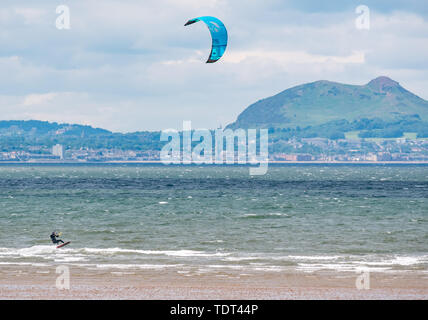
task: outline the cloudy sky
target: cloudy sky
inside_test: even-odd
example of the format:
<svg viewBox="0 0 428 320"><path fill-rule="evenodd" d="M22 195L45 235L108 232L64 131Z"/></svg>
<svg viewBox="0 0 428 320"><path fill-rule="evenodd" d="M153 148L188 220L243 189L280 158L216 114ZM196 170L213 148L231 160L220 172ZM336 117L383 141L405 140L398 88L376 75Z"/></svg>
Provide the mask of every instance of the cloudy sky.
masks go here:
<svg viewBox="0 0 428 320"><path fill-rule="evenodd" d="M0 120L32 119L85 124L122 132L181 128L183 120L191 120L194 128L212 128L232 122L249 104L298 84L324 79L353 84L363 84L380 75L389 76L411 91L428 100L428 3L417 0L381 0L371 1L337 0L325 1L313 0L179 0L0 0ZM228 29L229 43L226 53L218 63L205 64L211 45L209 31L202 22L184 28L186 20L205 15L214 16L222 20ZM357 8L362 3L370 8L370 30L363 30L356 28ZM56 26L58 5L67 5L70 10L70 30L59 30Z"/></svg>

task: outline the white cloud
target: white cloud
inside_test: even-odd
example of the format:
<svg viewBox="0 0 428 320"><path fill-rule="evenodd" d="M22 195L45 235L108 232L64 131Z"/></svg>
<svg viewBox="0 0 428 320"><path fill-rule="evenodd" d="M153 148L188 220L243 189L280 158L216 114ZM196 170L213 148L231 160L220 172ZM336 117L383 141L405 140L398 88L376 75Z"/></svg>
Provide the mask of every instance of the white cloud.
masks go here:
<svg viewBox="0 0 428 320"><path fill-rule="evenodd" d="M25 24L31 24L40 23L46 20L46 11L43 9L33 8L23 7L19 7L14 9L15 14L23 18L24 25Z"/></svg>
<svg viewBox="0 0 428 320"><path fill-rule="evenodd" d="M31 94L24 97L23 106L39 106L50 102L58 95L55 93L49 93L45 94Z"/></svg>
<svg viewBox="0 0 428 320"><path fill-rule="evenodd" d="M0 7L0 109L3 119L35 119L87 123L113 130L128 131L180 127L182 120L190 118L197 126L212 128L232 121L249 104L295 85L322 79L362 85L380 74L389 76L428 100L428 33L428 20L414 9L407 12L391 9L379 11L368 2L371 12L371 29L367 31L355 30L355 7L342 6L329 10L311 10L309 0L300 6L279 0L179 0L131 0L115 1L75 0L70 3L72 29L65 32L55 29L55 4L47 0L23 1L2 0ZM202 15L215 15L225 21L229 34L229 45L223 58L215 64L205 64L210 49L211 41L208 31L203 23L184 28L186 20Z"/></svg>
<svg viewBox="0 0 428 320"><path fill-rule="evenodd" d="M251 51L237 51L230 53L223 58L226 63L240 63L247 59L253 58L263 60L271 60L283 65L296 64L294 63L302 64L325 63L347 64L352 63L365 63L365 56L364 52L354 52L353 54L346 56L333 56L311 54L304 51L276 51L256 50Z"/></svg>

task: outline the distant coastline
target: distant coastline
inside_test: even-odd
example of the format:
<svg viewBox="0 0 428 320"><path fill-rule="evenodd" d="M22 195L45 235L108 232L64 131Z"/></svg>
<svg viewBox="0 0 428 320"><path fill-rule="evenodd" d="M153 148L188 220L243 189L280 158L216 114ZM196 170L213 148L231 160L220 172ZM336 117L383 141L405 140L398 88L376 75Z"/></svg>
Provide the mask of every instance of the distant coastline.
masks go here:
<svg viewBox="0 0 428 320"><path fill-rule="evenodd" d="M119 161L39 161L10 161L0 160L0 165L15 164L32 164L36 165L40 164L44 165L49 164L57 165L64 164L71 165L76 164L83 165L88 164L92 165L97 164L101 165L104 164L149 164L171 166L190 166L187 164L165 164L161 161L157 160L141 160ZM348 164L353 165L357 164L388 165L398 164L419 165L428 165L428 161L320 161L316 160L312 161L281 161L273 160L268 162L270 164L336 164ZM219 164L210 164L194 162L190 164L191 165L214 166L251 166L251 164L225 164L227 163Z"/></svg>
<svg viewBox="0 0 428 320"><path fill-rule="evenodd" d="M366 129L382 127L382 120L377 119L367 119L350 123L344 120L339 122L343 127L337 127L337 122L324 126L295 129L285 128L269 128L268 153L270 159L279 163L314 163L375 162L379 163L428 162L428 137L424 133L428 126L427 122L417 122L418 130L414 122L408 122L408 127L402 127L399 131L373 132L370 136ZM124 134L111 132L103 129L73 124L61 124L31 120L27 121L0 121L0 140L1 146L0 161L15 162L86 162L111 162L109 161L148 163L161 160L161 150L166 146L166 142L160 139L161 132L137 132ZM235 150L239 152L239 147L235 145Z"/></svg>

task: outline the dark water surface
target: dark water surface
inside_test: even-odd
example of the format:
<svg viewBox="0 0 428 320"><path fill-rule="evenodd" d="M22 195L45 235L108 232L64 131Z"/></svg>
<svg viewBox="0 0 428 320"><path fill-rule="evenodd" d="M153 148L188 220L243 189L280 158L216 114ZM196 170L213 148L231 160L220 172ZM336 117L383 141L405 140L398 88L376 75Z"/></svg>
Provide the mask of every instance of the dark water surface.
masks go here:
<svg viewBox="0 0 428 320"><path fill-rule="evenodd" d="M12 166L0 166L0 264L22 264L47 265L63 263L98 268L131 269L138 268L173 268L203 272L230 268L244 271L319 270L357 270L363 268L380 271L417 270L424 273L428 270L428 166L405 165L401 166L309 165L271 166L265 176L250 176L247 167L152 166L144 165L110 166ZM62 231L64 240L72 240L72 245L57 251L49 242L49 235L53 230Z"/></svg>

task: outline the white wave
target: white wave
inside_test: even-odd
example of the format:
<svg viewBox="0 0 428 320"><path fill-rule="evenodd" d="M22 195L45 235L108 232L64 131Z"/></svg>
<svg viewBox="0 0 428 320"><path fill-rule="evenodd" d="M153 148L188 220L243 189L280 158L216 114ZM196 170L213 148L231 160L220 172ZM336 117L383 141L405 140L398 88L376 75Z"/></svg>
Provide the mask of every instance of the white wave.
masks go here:
<svg viewBox="0 0 428 320"><path fill-rule="evenodd" d="M292 256L294 255L280 256L260 253L260 254L251 255L234 257L227 257L222 260L227 261L241 261L262 260L285 261L323 261L336 260L344 257L339 256Z"/></svg>
<svg viewBox="0 0 428 320"><path fill-rule="evenodd" d="M22 262L11 261L7 262L0 262L0 265L24 265L38 267L48 267L51 265L47 264L40 263Z"/></svg>
<svg viewBox="0 0 428 320"><path fill-rule="evenodd" d="M275 266L265 266L263 267L254 267L253 270L258 271L277 272L285 271L283 267Z"/></svg>
<svg viewBox="0 0 428 320"><path fill-rule="evenodd" d="M227 257L222 260L224 261L230 261L232 262L237 261L235 262L242 261L247 261L262 259L260 256L260 258L256 257Z"/></svg>
<svg viewBox="0 0 428 320"><path fill-rule="evenodd" d="M214 262L207 268L234 268L238 269L245 268L257 271L273 271L280 270L286 266L282 265L290 260L293 264L286 267L304 271L328 270L349 271L365 270L378 271L397 271L417 268L421 272L428 269L428 255L333 255L280 255L276 253L242 253L212 252L193 250L143 250L119 248L63 248L59 250L53 245L38 245L26 248L0 248L0 260L3 265L20 263L30 265L43 261L51 261L57 263L72 263L76 265L82 265L77 263L86 261L90 267L105 268L116 265L121 268L133 267L142 268L155 268L162 268L163 265L150 264L142 265L135 264L125 265L116 262L129 262L130 259L151 257L155 260L160 258L171 257L168 262L174 263L174 257L181 262L186 260L193 265L200 265L208 260ZM109 263L101 263L107 257ZM240 265L234 265L233 262L239 262ZM121 260L126 257L126 261Z"/></svg>
<svg viewBox="0 0 428 320"><path fill-rule="evenodd" d="M407 267L424 264L428 263L428 255L416 256L405 256L383 257L372 255L368 256L357 256L339 257L335 260L342 258L344 260L328 263L298 263L297 269L307 271L329 270L342 271L360 271L383 272L393 272L398 271L393 267L397 266L402 267Z"/></svg>
<svg viewBox="0 0 428 320"><path fill-rule="evenodd" d="M177 268L183 265L175 265L155 264L96 264L95 267L101 269L158 269L173 268Z"/></svg>
<svg viewBox="0 0 428 320"><path fill-rule="evenodd" d="M333 264L335 263L327 264L312 264L300 263L297 268L298 270L305 271L309 271L309 272L325 270L342 271L355 272L360 271L383 272L390 270L392 268L386 267L366 267L368 266L362 267L357 265L351 264Z"/></svg>
<svg viewBox="0 0 428 320"><path fill-rule="evenodd" d="M313 260L317 261L322 260L336 260L341 258L341 256L294 256L290 255L290 256L275 258L273 259L283 259L302 260Z"/></svg>
<svg viewBox="0 0 428 320"><path fill-rule="evenodd" d="M10 256L12 255L24 257L29 257L38 256L55 253L56 251L57 250L55 246L41 245L37 246L34 246L26 248L0 248L0 256Z"/></svg>
<svg viewBox="0 0 428 320"><path fill-rule="evenodd" d="M221 257L230 255L230 253L222 253L218 252L214 253L208 253L199 251L187 250L179 250L177 251L157 251L159 252L166 255L170 256L189 257ZM156 251L152 251L152 254L157 254Z"/></svg>
<svg viewBox="0 0 428 320"><path fill-rule="evenodd" d="M394 264L398 265L407 266L419 264L424 263L428 263L428 255L424 255L424 256L417 257L411 256L397 256L393 259L390 261Z"/></svg>
<svg viewBox="0 0 428 320"><path fill-rule="evenodd" d="M427 254L422 256L395 256L391 258L387 257L380 260L375 257L370 257L372 261L355 261L353 262L359 264L364 265L373 265L396 266L409 266L423 264L428 263L428 258Z"/></svg>
<svg viewBox="0 0 428 320"><path fill-rule="evenodd" d="M81 257L82 255L86 256L95 254L108 255L132 253L136 254L157 255L161 255L181 257L221 257L230 255L230 253L214 252L208 252L192 250L146 250L115 248L62 248L59 250L54 246L34 246L27 248L0 248L0 257L5 256L18 256L22 257L47 256L52 257L52 255L60 256L71 255L76 256L76 254Z"/></svg>
<svg viewBox="0 0 428 320"><path fill-rule="evenodd" d="M207 257L226 256L230 253L222 253L218 252L214 253L209 253L201 251L189 250L141 250L133 249L111 248L82 248L81 251L83 252L105 254L128 253L144 254L149 255L162 255L182 257Z"/></svg>
<svg viewBox="0 0 428 320"><path fill-rule="evenodd" d="M78 256L66 256L53 260L56 262L66 262L64 263L71 262L88 261L88 259L84 257Z"/></svg>
<svg viewBox="0 0 428 320"><path fill-rule="evenodd" d="M244 214L240 216L243 217L262 217L260 218L271 216L288 216L288 214L284 213L247 213L249 214Z"/></svg>
<svg viewBox="0 0 428 320"><path fill-rule="evenodd" d="M239 270L256 271L275 272L279 272L284 270L285 268L280 266L268 265L262 265L264 266L258 265L209 265L205 267L210 269L201 269L199 270L220 269L228 269Z"/></svg>
<svg viewBox="0 0 428 320"><path fill-rule="evenodd" d="M215 269L235 269L240 270L248 268L248 266L240 265L208 265L205 267Z"/></svg>

